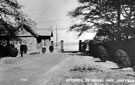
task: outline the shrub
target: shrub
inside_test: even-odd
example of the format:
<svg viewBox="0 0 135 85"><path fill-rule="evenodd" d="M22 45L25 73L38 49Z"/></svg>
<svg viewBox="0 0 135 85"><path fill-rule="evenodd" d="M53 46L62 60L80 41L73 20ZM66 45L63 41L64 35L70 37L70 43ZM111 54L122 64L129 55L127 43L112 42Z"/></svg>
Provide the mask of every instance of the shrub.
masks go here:
<svg viewBox="0 0 135 85"><path fill-rule="evenodd" d="M100 45L100 46L97 47L97 53L98 55L101 60L101 61L105 62L108 58L109 57L107 51L104 47Z"/></svg>
<svg viewBox="0 0 135 85"><path fill-rule="evenodd" d="M2 50L0 48L0 58L2 58Z"/></svg>
<svg viewBox="0 0 135 85"><path fill-rule="evenodd" d="M16 57L18 54L18 49L14 47L12 48L11 49L9 53L11 57Z"/></svg>
<svg viewBox="0 0 135 85"><path fill-rule="evenodd" d="M99 43L95 40L93 40L89 42L89 50L90 54L94 56L94 57L98 57L97 50L98 45L99 47Z"/></svg>
<svg viewBox="0 0 135 85"><path fill-rule="evenodd" d="M127 67L131 66L130 60L128 54L123 50L120 49L116 51L115 55L117 60L116 61L118 65L120 68Z"/></svg>
<svg viewBox="0 0 135 85"><path fill-rule="evenodd" d="M16 49L14 45L10 44L11 45L7 45L5 48L5 52L6 50L5 56L17 57L16 56L18 55L18 51L17 47Z"/></svg>

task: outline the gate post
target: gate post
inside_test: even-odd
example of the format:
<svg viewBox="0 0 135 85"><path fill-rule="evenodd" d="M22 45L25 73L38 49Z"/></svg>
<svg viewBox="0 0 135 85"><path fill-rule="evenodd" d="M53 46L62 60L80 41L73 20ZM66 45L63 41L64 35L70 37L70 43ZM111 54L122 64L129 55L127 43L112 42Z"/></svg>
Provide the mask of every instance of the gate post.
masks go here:
<svg viewBox="0 0 135 85"><path fill-rule="evenodd" d="M61 40L61 51L64 52L64 42L65 41Z"/></svg>
<svg viewBox="0 0 135 85"><path fill-rule="evenodd" d="M82 45L82 40L79 40L79 52L82 52L81 43Z"/></svg>

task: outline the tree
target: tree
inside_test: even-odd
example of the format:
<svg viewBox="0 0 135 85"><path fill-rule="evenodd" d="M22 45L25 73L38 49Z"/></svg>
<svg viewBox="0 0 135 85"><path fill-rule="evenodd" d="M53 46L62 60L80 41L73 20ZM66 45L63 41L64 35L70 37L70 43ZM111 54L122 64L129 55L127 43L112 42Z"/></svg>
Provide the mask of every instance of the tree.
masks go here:
<svg viewBox="0 0 135 85"><path fill-rule="evenodd" d="M21 6L22 7L17 1L18 0L0 0L0 37L3 37L4 35L4 39L13 40L14 40L18 39L17 34L19 31L18 29L24 24L31 27L32 26L36 25L34 21L33 21L29 18L25 16L21 10ZM35 24L32 24L33 23Z"/></svg>
<svg viewBox="0 0 135 85"><path fill-rule="evenodd" d="M80 4L81 5L74 10L69 12L69 15L73 17L73 18L77 18L77 19L79 23L76 23L72 26L71 26L70 30L74 30L80 32L79 36L80 35L84 32L90 29L96 29L97 31L97 37L101 37L103 36L109 38L107 39L116 40L121 40L125 39L134 38L135 34L135 1L133 0L78 0L78 1Z"/></svg>

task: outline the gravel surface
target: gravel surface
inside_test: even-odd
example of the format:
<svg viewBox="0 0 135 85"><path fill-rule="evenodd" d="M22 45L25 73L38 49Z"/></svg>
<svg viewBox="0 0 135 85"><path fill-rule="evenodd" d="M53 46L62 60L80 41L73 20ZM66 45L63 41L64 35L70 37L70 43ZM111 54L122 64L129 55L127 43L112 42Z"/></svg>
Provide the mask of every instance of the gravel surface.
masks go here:
<svg viewBox="0 0 135 85"><path fill-rule="evenodd" d="M115 63L108 61L104 62L100 62L100 59L91 57L90 56L86 56L78 55L81 53L78 53L74 54L65 54L69 56L66 60L62 62L58 65L53 68L47 73L41 77L41 80L37 82L37 85L135 85L135 74L131 68L118 69L117 63L116 65Z"/></svg>
<svg viewBox="0 0 135 85"><path fill-rule="evenodd" d="M135 85L135 74L132 68L127 68L119 69L117 65L117 64L114 63L109 61L104 62L100 62L100 59L96 58L94 58L91 56L87 56L83 55L80 53L64 53L60 56L68 57L66 59L57 65L50 69L50 70L40 77L40 80L37 81L33 84L36 85ZM10 68L8 67L13 67L27 61L37 58L37 55L33 55L33 57L26 56L28 57L26 58L13 58L9 57L7 58L3 58L0 63L0 70L5 69L3 70ZM59 53L58 55L55 56L59 56ZM13 64L15 65L12 65Z"/></svg>

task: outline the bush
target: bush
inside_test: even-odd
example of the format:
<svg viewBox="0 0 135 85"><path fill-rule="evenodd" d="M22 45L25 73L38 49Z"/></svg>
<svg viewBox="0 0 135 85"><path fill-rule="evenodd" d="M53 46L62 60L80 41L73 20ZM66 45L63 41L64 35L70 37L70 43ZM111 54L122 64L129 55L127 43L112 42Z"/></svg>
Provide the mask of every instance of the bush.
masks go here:
<svg viewBox="0 0 135 85"><path fill-rule="evenodd" d="M116 51L115 55L117 60L116 60L119 67L121 68L126 67L130 67L131 65L131 64L128 54L123 50L120 49Z"/></svg>
<svg viewBox="0 0 135 85"><path fill-rule="evenodd" d="M18 54L18 49L14 47L12 48L11 48L9 53L11 57L16 57Z"/></svg>
<svg viewBox="0 0 135 85"><path fill-rule="evenodd" d="M109 57L107 51L104 47L100 45L100 46L97 47L97 53L98 55L101 60L101 61L105 62L108 58Z"/></svg>
<svg viewBox="0 0 135 85"><path fill-rule="evenodd" d="M2 50L0 48L0 58L2 58Z"/></svg>
<svg viewBox="0 0 135 85"><path fill-rule="evenodd" d="M95 57L99 57L97 53L97 47L100 45L98 41L94 40L93 40L89 42L89 50L90 54L94 56Z"/></svg>
<svg viewBox="0 0 135 85"><path fill-rule="evenodd" d="M6 46L5 49L5 53L6 51L5 56L17 57L16 56L18 55L18 51L17 47L16 49L14 45L10 44Z"/></svg>
<svg viewBox="0 0 135 85"><path fill-rule="evenodd" d="M46 52L46 48L42 48L42 53L45 53Z"/></svg>
<svg viewBox="0 0 135 85"><path fill-rule="evenodd" d="M49 46L49 51L52 53L54 51L54 47L53 46ZM63 49L63 51L64 51L64 50Z"/></svg>

